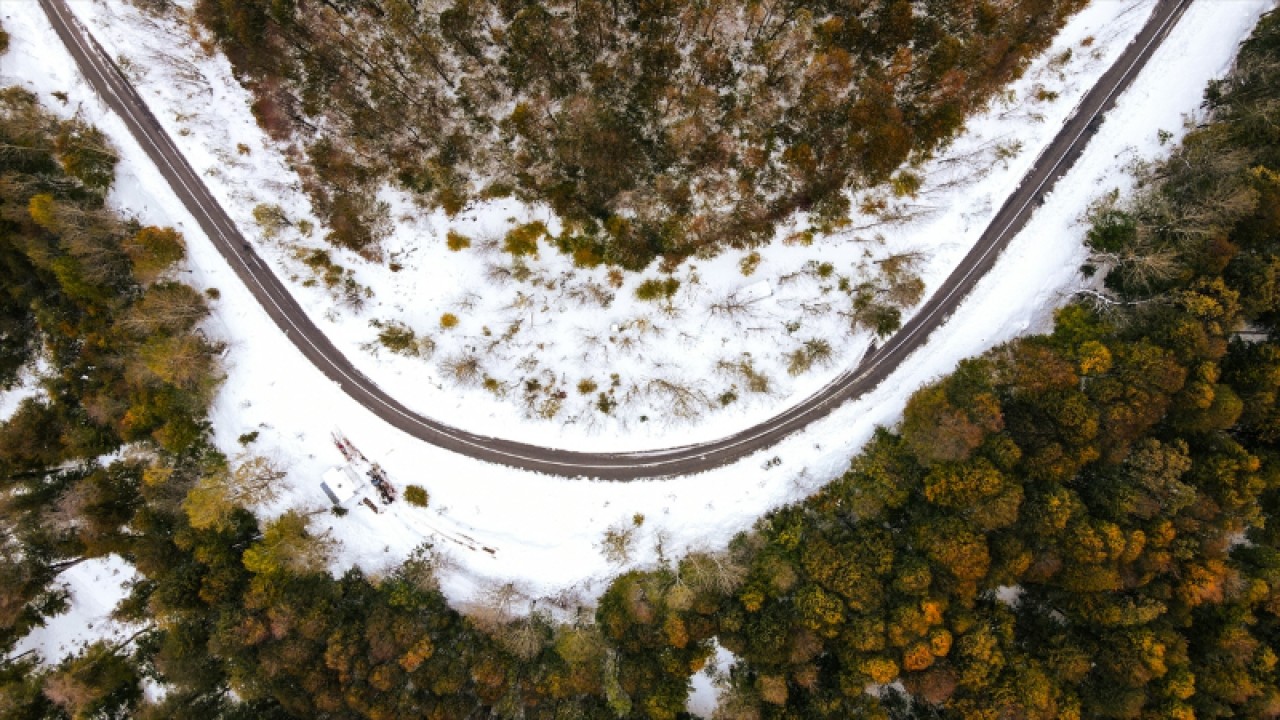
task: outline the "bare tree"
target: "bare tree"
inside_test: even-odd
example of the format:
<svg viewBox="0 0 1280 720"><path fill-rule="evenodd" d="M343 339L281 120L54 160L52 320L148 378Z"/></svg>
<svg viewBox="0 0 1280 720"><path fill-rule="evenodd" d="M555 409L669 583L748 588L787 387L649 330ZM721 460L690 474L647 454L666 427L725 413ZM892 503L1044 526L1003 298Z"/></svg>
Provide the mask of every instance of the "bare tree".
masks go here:
<svg viewBox="0 0 1280 720"><path fill-rule="evenodd" d="M460 352L445 359L440 365L440 371L449 379L461 386L468 386L477 383L483 374L481 365L478 357L471 353L465 352Z"/></svg>
<svg viewBox="0 0 1280 720"><path fill-rule="evenodd" d="M682 383L667 378L659 377L643 382L642 391L644 395L660 403L669 413L671 417L682 420L692 420L698 418L711 405L708 396L700 388Z"/></svg>
<svg viewBox="0 0 1280 720"><path fill-rule="evenodd" d="M200 294L188 286L178 283L162 283L149 287L139 302L135 303L120 323L126 328L144 335L160 332L173 333L187 330L208 315L208 308Z"/></svg>
<svg viewBox="0 0 1280 720"><path fill-rule="evenodd" d="M687 585L696 592L703 593L727 594L732 592L741 585L746 576L747 566L728 553L693 552L686 556L679 566L678 580Z"/></svg>
<svg viewBox="0 0 1280 720"><path fill-rule="evenodd" d="M755 306L757 299L742 297L736 290L709 304L709 311L712 316L724 318L735 321L755 318L757 314Z"/></svg>

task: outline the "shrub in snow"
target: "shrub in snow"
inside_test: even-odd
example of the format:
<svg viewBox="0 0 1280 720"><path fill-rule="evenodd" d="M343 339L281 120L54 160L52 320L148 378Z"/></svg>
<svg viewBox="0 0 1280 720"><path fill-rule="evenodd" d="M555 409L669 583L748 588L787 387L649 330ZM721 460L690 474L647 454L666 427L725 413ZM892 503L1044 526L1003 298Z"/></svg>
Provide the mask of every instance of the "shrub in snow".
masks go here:
<svg viewBox="0 0 1280 720"><path fill-rule="evenodd" d="M418 485L409 485L405 488L404 495L405 500L411 505L424 508L428 506L429 502L429 494L424 488Z"/></svg>
<svg viewBox="0 0 1280 720"><path fill-rule="evenodd" d="M456 252L471 247L471 238L450 229L447 234L446 244L449 250Z"/></svg>
<svg viewBox="0 0 1280 720"><path fill-rule="evenodd" d="M665 279L652 278L642 282L636 289L635 294L636 298L645 301L670 300L679 289L680 281L672 276Z"/></svg>

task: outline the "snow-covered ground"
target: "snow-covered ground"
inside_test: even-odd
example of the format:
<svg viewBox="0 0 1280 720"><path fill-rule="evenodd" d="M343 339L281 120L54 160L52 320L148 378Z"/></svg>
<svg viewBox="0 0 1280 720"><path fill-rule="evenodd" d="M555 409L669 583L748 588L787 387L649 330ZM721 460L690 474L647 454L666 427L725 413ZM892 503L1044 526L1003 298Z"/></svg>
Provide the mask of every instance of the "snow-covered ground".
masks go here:
<svg viewBox="0 0 1280 720"><path fill-rule="evenodd" d="M344 518L323 512L312 520L340 541L335 570L356 563L375 574L399 562L413 547L428 541L453 558L441 581L447 595L462 603L508 581L531 596L590 601L620 569L697 549L715 549L772 507L804 497L840 472L877 425L896 422L907 395L967 357L1025 332L1046 327L1053 309L1080 283L1082 216L1099 193L1129 184L1124 167L1160 154L1183 133L1184 116L1198 108L1204 84L1227 69L1235 48L1270 2L1202 0L1194 5L1100 129L1087 152L950 322L878 389L764 453L698 476L623 484L551 478L471 461L406 437L367 413L306 362L254 302L116 118L105 113L66 55L34 2L5 4L0 15L13 40L0 62L0 82L27 84L60 113L78 112L110 134L123 154L111 203L151 223L175 225L187 233L190 259L186 281L222 291L205 332L228 341L225 383L211 411L219 445L235 455L241 433L260 431L252 451L273 455L290 468L287 492L265 515L289 506L328 507L318 485L322 471L341 461L328 436L336 425L398 485L417 483L431 492L431 506L421 511L399 502L376 513L358 504ZM760 268L750 277L742 277L734 254L682 268L677 277L701 276L695 292L677 298L685 310L674 319L650 307L651 320L666 332L645 346L645 363L665 356L715 388L714 361L747 348L760 361L791 349L785 327L752 334L703 316L708 300L766 278L774 294L758 304L761 321L782 324L797 317L800 296L824 297L819 282L804 276L787 285L780 278L814 260L831 262L841 274L893 252L921 250L929 256L919 270L932 288L958 260L1071 107L1148 16L1153 0L1097 1L1071 22L1057 42L1013 90L1015 97L976 121L945 157L923 166L928 180L913 209L933 211L907 224L860 230L805 246L762 248ZM657 423L586 432L581 424L523 420L514 399L492 400L481 390L430 389L436 363L360 352L357 346L373 337L369 319L398 317L437 338L437 359L450 356L449 336L434 324L445 310L459 314L458 335L479 344L486 324L498 335L507 327L511 292L539 293L525 311L538 331L519 342L555 343L537 353L564 370L569 392L587 370L599 381L607 379L599 358L573 372L561 359L566 347L578 353L585 322L609 332L646 306L630 301L633 277L606 310L556 312L551 300L568 265L549 247L529 267L545 278L543 291L521 284L492 289L478 284L484 263L499 261L494 252L440 250L445 219L430 216L404 222L388 246L404 267L394 276L343 253L332 253L377 295L361 315L342 308L323 291L294 284L303 303L364 369L408 404L449 422L502 436L584 448L652 446L719 435L765 417L824 382L820 371L792 380L773 364L777 395L755 403L740 402L692 427L659 428ZM252 232L251 209L262 201L280 204L293 220L307 216L290 174L253 125L244 93L231 81L223 59L198 57L188 35L143 19L119 0L73 5L131 70L178 141L243 228ZM600 550L601 538L610 527L631 526L641 516L627 562L610 562ZM505 230L506 215L521 208L489 208L460 227L477 241ZM831 332L838 366L857 360L867 337ZM258 244L285 277L306 272L271 241ZM1037 85L1060 95L1058 101L1030 101ZM803 317L800 338L820 331L822 321ZM188 81L167 76L166 63L185 69ZM972 176L949 188L943 186L962 175L973 157ZM479 296L468 310L460 300L469 288ZM50 94L67 92L65 105Z"/></svg>
<svg viewBox="0 0 1280 720"><path fill-rule="evenodd" d="M291 285L313 318L359 368L407 406L455 426L548 446L605 449L643 449L719 438L763 420L823 387L842 369L855 364L872 340L871 332L850 328L850 297L839 288L883 281L884 259L894 256L920 258L901 270L918 272L929 290L936 287L968 249L1062 121L1145 21L1155 0L1098 1L1073 20L1052 46L946 153L915 171L925 181L916 199L896 199L882 190L855 197L854 207L887 203L883 214L912 216L911 222L888 224L880 216L856 213L849 229L810 244L778 242L759 250L756 269L744 276L742 251L684 263L674 275L682 285L670 304L636 299L637 284L660 276L656 267L610 281L607 268L581 269L545 242L537 257L515 261L499 247L512 226L538 219L559 230L551 211L503 199L470 208L455 218L423 212L397 189L381 191L393 222L383 263L331 248L288 160L259 128L248 110L252 98L234 79L224 57L205 55L181 15L153 18L118 0L76 2L75 11L125 69L175 141L258 250ZM362 309L353 309L299 258L300 254L321 248L373 293ZM376 323L410 329L435 349L415 357L398 356L379 345ZM789 372L788 356L815 339L829 344L830 357L795 377ZM260 205L278 206L294 225L265 234L252 213ZM445 244L449 231L469 237L472 247L454 253ZM598 406L602 391L615 406L607 414ZM458 319L455 327L442 326L445 312Z"/></svg>
<svg viewBox="0 0 1280 720"><path fill-rule="evenodd" d="M105 557L86 560L63 571L53 583L66 589L69 596L69 607L67 612L48 619L44 626L35 629L19 641L15 648L15 655L34 650L46 663L55 664L69 655L75 654L85 645L100 640L119 643L129 638L138 628L117 622L109 617L115 607L128 593L126 584L138 577L133 567L116 554Z"/></svg>
<svg viewBox="0 0 1280 720"><path fill-rule="evenodd" d="M23 400L29 397L37 397L42 391L39 381L40 374L46 370L46 364L38 358L37 361L20 370L13 386L7 390L0 389L0 421L6 420L14 414Z"/></svg>

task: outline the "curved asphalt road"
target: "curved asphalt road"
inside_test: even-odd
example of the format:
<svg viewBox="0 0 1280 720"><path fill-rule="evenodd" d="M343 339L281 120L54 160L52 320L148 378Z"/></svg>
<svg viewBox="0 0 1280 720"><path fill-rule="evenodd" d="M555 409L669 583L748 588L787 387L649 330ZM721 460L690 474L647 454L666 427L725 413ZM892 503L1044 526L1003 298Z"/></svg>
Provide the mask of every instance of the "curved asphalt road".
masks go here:
<svg viewBox="0 0 1280 720"><path fill-rule="evenodd" d="M424 441L478 459L555 475L625 480L690 474L724 465L772 445L876 387L944 321L995 262L998 255L1027 222L1035 206L1080 155L1094 129L1188 7L1192 0L1160 0L1145 28L1082 101L1073 116L1038 159L967 256L913 318L887 342L814 395L765 422L728 437L707 443L643 452L591 453L540 447L460 430L410 411L357 370L308 317L267 265L259 258L181 154L122 73L68 9L65 0L39 0L54 28L95 90L122 119L199 224L274 321L310 361L355 400L388 423Z"/></svg>

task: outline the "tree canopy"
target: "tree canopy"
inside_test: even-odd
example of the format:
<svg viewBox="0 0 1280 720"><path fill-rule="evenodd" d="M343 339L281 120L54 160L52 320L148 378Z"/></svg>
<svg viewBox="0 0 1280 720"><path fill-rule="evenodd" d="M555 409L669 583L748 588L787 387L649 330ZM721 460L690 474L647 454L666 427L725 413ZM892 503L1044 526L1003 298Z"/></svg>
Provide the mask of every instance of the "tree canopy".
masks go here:
<svg viewBox="0 0 1280 720"><path fill-rule="evenodd" d="M847 189L886 181L909 157L926 155L957 133L968 114L988 101L1084 2L1077 0L910 2L903 0L703 0L685 3L602 0L456 0L426 5L405 0L365 0L339 3L309 0L200 0L197 12L255 91L257 119L271 132L304 140L318 180L309 188L337 244L376 253L379 212L368 186L388 180L453 214L473 200L510 195L551 205L568 225L558 244L579 259L640 269L658 255L676 259L725 247L747 247L771 240L776 225L798 211L808 212L818 227L831 227L848 215Z"/></svg>

